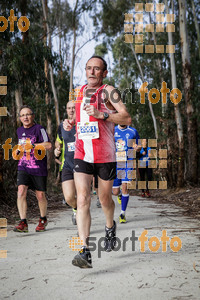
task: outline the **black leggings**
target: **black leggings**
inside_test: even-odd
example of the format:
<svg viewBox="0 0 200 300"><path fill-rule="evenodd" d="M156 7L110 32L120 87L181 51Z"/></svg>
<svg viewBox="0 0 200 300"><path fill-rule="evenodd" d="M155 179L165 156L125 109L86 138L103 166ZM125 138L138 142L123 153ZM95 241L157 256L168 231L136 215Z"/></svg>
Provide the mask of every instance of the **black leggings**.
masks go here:
<svg viewBox="0 0 200 300"><path fill-rule="evenodd" d="M152 181L152 168L145 167L147 168L139 168L140 179L141 181L145 181L145 174L146 176L148 181ZM147 192L148 190L148 185L147 187ZM142 191L144 192L143 188Z"/></svg>

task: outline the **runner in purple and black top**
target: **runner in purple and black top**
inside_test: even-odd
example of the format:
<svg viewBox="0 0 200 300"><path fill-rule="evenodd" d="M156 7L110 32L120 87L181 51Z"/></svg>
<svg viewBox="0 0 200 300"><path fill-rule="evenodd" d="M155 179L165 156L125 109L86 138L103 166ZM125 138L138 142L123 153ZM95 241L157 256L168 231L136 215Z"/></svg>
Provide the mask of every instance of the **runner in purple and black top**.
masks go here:
<svg viewBox="0 0 200 300"><path fill-rule="evenodd" d="M34 145L39 143L40 144L44 142L50 142L50 141L45 129L40 125L35 123L32 127L28 128L24 128L24 126L21 127L17 129L18 141L18 145L22 145L26 144L26 139L30 139L31 144ZM19 160L18 167L18 171L24 171L31 175L40 176L47 176L47 158L45 154L45 157L41 160L37 160L35 156L34 155L34 149L32 149L30 155L30 160L26 160L26 153L24 153L23 157Z"/></svg>
<svg viewBox="0 0 200 300"><path fill-rule="evenodd" d="M48 150L52 147L48 136L44 128L40 125L34 122L34 118L35 116L32 109L29 106L25 105L20 109L20 119L23 125L22 127L18 128L17 132L18 138L18 143L19 147L18 151L24 151L23 155L20 159L18 165L18 174L17 178L18 192L17 204L19 213L21 220L18 225L14 229L14 231L21 232L28 232L28 226L26 218L27 206L27 202L26 197L28 188L35 190L38 201L40 212L40 218L38 226L36 227L36 231L39 232L44 231L47 224L47 220L46 216L47 210L47 202L45 194L46 189L47 173L47 163L46 150ZM31 150L25 150L29 145Z"/></svg>

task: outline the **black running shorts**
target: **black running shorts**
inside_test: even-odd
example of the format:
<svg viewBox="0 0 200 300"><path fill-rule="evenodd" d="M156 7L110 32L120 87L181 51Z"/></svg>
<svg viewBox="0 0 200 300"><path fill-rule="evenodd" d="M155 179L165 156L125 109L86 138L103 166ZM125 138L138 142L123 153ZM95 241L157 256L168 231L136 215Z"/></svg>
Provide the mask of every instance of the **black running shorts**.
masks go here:
<svg viewBox="0 0 200 300"><path fill-rule="evenodd" d="M20 170L19 169L17 176L17 186L22 185L28 186L30 189L40 191L46 191L47 180L47 176L39 176L31 175L24 171Z"/></svg>
<svg viewBox="0 0 200 300"><path fill-rule="evenodd" d="M108 181L112 180L116 178L116 162L102 163L89 163L79 159L74 159L74 172L78 172L93 175L97 175L102 179Z"/></svg>
<svg viewBox="0 0 200 300"><path fill-rule="evenodd" d="M73 171L67 169L63 169L61 173L61 182L68 181L69 180L73 180L74 179L74 175Z"/></svg>

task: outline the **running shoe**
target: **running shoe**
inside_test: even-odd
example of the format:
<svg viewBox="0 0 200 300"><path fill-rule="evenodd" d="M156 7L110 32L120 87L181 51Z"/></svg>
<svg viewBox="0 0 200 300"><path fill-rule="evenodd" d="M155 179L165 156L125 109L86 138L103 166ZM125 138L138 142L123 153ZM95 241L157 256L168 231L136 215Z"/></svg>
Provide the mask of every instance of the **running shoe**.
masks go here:
<svg viewBox="0 0 200 300"><path fill-rule="evenodd" d="M107 252L109 252L113 250L115 246L116 242L116 222L114 221L113 220L114 224L112 228L109 228L105 227L106 235L105 234L104 245L104 250Z"/></svg>
<svg viewBox="0 0 200 300"><path fill-rule="evenodd" d="M120 214L119 218L119 222L122 223L126 223L126 218L124 214Z"/></svg>
<svg viewBox="0 0 200 300"><path fill-rule="evenodd" d="M146 197L149 198L152 196L150 194L149 191L146 191L145 194Z"/></svg>
<svg viewBox="0 0 200 300"><path fill-rule="evenodd" d="M14 227L16 228L13 229L13 231L18 232L28 232L28 224L23 221L20 221L18 225Z"/></svg>
<svg viewBox="0 0 200 300"><path fill-rule="evenodd" d="M145 193L143 192L141 196L144 197L145 197Z"/></svg>
<svg viewBox="0 0 200 300"><path fill-rule="evenodd" d="M73 225L77 225L76 218L77 209L74 209L73 207L72 212L72 221Z"/></svg>
<svg viewBox="0 0 200 300"><path fill-rule="evenodd" d="M37 232L41 232L45 231L46 227L48 223L47 220L40 219L39 222L39 223L35 230Z"/></svg>
<svg viewBox="0 0 200 300"><path fill-rule="evenodd" d="M97 201L96 204L98 208L101 208L101 204L99 198L100 197L97 197Z"/></svg>
<svg viewBox="0 0 200 300"><path fill-rule="evenodd" d="M117 200L120 205L121 205L121 202L122 194L121 194L117 196Z"/></svg>
<svg viewBox="0 0 200 300"><path fill-rule="evenodd" d="M82 248L79 252L74 258L72 261L72 264L75 266L82 268L92 268L92 263L91 254L88 248L84 247L82 247Z"/></svg>

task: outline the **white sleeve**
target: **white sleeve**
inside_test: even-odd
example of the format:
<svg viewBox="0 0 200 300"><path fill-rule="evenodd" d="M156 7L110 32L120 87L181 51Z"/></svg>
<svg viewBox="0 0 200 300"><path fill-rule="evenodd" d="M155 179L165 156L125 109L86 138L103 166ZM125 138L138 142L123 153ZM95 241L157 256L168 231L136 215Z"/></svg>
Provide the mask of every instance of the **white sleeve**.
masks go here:
<svg viewBox="0 0 200 300"><path fill-rule="evenodd" d="M44 142L48 142L48 137L46 132L44 128L39 129L41 130L41 132L43 139Z"/></svg>

